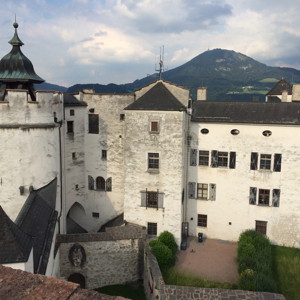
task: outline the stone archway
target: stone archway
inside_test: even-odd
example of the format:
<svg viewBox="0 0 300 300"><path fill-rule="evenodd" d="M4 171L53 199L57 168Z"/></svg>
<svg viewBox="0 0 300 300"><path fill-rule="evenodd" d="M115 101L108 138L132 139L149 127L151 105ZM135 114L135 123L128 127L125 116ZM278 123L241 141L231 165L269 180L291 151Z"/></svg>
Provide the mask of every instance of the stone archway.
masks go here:
<svg viewBox="0 0 300 300"><path fill-rule="evenodd" d="M83 206L77 202L75 202L71 207L68 212L67 217L67 233L83 233L88 232L84 229L82 221L85 220L86 216L85 210Z"/></svg>
<svg viewBox="0 0 300 300"><path fill-rule="evenodd" d="M86 288L86 282L85 278L82 274L78 273L74 273L72 274L68 277L68 281L79 284L80 286L80 288Z"/></svg>

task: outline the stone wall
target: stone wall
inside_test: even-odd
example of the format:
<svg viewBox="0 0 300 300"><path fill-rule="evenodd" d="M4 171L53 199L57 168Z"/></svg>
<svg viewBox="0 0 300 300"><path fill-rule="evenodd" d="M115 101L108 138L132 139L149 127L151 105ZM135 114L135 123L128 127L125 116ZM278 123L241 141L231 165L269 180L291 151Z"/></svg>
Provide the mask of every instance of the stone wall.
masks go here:
<svg viewBox="0 0 300 300"><path fill-rule="evenodd" d="M86 284L86 288L93 289L108 285L132 283L142 279L143 253L143 249L145 234L145 230L140 227L132 225L127 225L119 227L109 228L105 232L89 234L58 235L57 241L60 245L60 249L61 271L60 275L62 279L68 280L69 276L78 273L84 276Z"/></svg>
<svg viewBox="0 0 300 300"><path fill-rule="evenodd" d="M181 286L169 285L165 284L159 267L156 258L152 254L147 246L145 246L144 265L144 287L147 300L191 300L206 299L215 300L241 299L250 300L254 299L267 300L284 300L285 298L283 295L263 292L257 292L237 290L231 290L212 288L205 288Z"/></svg>

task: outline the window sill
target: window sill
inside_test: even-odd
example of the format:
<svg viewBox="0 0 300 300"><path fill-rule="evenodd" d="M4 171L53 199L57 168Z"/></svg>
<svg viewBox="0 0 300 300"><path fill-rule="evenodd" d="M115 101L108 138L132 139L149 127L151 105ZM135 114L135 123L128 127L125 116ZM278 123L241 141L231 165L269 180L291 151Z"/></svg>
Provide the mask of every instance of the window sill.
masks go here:
<svg viewBox="0 0 300 300"><path fill-rule="evenodd" d="M147 171L148 173L157 174L159 173L159 169L148 169Z"/></svg>
<svg viewBox="0 0 300 300"><path fill-rule="evenodd" d="M149 131L150 134L159 134L159 131Z"/></svg>
<svg viewBox="0 0 300 300"><path fill-rule="evenodd" d="M196 200L201 200L208 201L210 199L206 198L196 198Z"/></svg>

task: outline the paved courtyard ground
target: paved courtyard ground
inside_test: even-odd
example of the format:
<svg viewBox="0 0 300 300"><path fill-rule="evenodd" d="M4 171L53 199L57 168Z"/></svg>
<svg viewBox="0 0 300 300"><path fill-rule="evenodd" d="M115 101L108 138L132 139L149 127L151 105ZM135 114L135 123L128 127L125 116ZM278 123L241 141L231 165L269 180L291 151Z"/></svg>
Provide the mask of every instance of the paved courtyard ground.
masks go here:
<svg viewBox="0 0 300 300"><path fill-rule="evenodd" d="M219 282L223 282L236 283L238 279L237 262L237 243L230 242L213 239L206 239L200 244L195 237L188 237L187 250L182 250L178 251L177 260L175 268L183 271L187 273L196 275L203 278Z"/></svg>

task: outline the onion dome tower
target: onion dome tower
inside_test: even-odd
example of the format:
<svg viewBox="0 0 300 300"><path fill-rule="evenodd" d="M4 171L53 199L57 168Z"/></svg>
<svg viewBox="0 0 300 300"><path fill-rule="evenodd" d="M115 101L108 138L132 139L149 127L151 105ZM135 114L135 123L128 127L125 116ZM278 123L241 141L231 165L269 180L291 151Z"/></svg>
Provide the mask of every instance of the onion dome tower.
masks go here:
<svg viewBox="0 0 300 300"><path fill-rule="evenodd" d="M9 42L12 46L12 50L0 60L0 80L1 84L0 91L0 101L4 99L7 89L23 89L28 90L31 97L32 101L36 101L34 90L34 83L41 83L45 81L35 73L34 68L31 62L21 51L21 46L25 44L20 40L17 31L18 23L14 22L15 32L13 38Z"/></svg>

